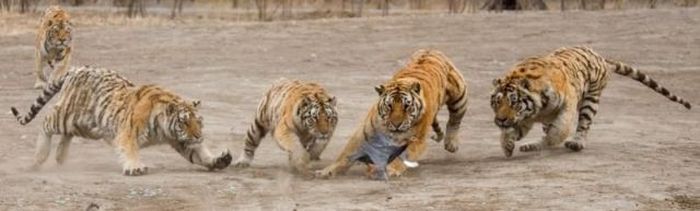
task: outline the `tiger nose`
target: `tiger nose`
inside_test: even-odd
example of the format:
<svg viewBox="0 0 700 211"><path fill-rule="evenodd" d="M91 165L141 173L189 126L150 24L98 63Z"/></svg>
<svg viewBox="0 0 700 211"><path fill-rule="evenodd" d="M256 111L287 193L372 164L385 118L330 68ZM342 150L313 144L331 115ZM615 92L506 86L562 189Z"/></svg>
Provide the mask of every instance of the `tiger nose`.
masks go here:
<svg viewBox="0 0 700 211"><path fill-rule="evenodd" d="M506 118L502 118L496 117L494 121L497 126L505 127L509 126L508 119Z"/></svg>

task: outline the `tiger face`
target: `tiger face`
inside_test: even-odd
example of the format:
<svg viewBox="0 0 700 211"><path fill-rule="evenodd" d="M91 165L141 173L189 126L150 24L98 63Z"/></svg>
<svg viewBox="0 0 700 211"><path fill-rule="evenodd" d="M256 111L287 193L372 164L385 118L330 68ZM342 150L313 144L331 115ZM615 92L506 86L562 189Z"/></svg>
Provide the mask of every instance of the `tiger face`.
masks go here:
<svg viewBox="0 0 700 211"><path fill-rule="evenodd" d="M378 114L384 125L387 129L389 133L393 133L394 135L406 132L412 127L415 122L419 121L423 111L423 102L420 95L421 87L418 82L395 81L384 85L380 85L375 88L380 97L377 107Z"/></svg>
<svg viewBox="0 0 700 211"><path fill-rule="evenodd" d="M203 141L202 137L203 119L197 112L197 108L201 102L195 101L191 103L169 104L167 113L169 116L168 130L173 138L182 143L191 144L201 143Z"/></svg>
<svg viewBox="0 0 700 211"><path fill-rule="evenodd" d="M72 36L72 25L69 21L65 20L49 20L48 23L48 27L46 32L47 37L45 41L45 45L50 48L55 48L59 50L65 49L71 46Z"/></svg>
<svg viewBox="0 0 700 211"><path fill-rule="evenodd" d="M496 79L492 82L495 87L494 91L491 96L491 106L495 113L494 123L501 128L510 128L527 118L535 115L537 111L537 104L534 99L538 99L528 89L528 81L525 79L506 80L500 79Z"/></svg>
<svg viewBox="0 0 700 211"><path fill-rule="evenodd" d="M318 95L314 96L306 96L298 110L298 113L301 119L302 126L307 129L310 135L318 139L330 139L335 129L337 122L336 99L337 98L323 95Z"/></svg>

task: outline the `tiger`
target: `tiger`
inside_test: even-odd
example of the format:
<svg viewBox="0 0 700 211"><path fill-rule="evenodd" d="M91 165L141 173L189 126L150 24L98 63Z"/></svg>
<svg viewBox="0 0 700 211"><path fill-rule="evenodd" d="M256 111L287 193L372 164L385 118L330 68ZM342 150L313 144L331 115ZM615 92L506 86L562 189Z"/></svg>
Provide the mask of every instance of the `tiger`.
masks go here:
<svg viewBox="0 0 700 211"><path fill-rule="evenodd" d="M691 110L691 104L683 99L671 93L650 77L640 71L620 62L604 58L588 47L580 46L558 48L551 54L524 59L509 70L504 77L493 80L494 89L491 95L490 103L495 114L494 122L501 130L500 144L506 157L511 157L515 146L514 142L522 139L530 130L535 122L542 123L545 135L540 141L526 144L519 147L521 152L537 151L547 147L555 146L563 142L565 147L573 151L581 151L584 147L588 132L593 119L597 113L601 94L607 83L611 72L634 79L666 97L670 100L681 104ZM570 135L574 132L572 140L565 141Z"/></svg>
<svg viewBox="0 0 700 211"><path fill-rule="evenodd" d="M348 157L358 152L362 143L367 142L376 134L382 133L390 137L398 147L407 145L405 159L396 159L389 164L387 171L390 176L401 176L407 167L417 166L417 160L422 156L427 146L425 140L431 127L435 134L430 138L439 143L444 138L444 150L453 153L458 150L458 135L461 122L467 109L467 83L462 75L448 57L438 50L430 49L419 49L412 55L407 64L395 73L391 79L380 85L376 86L375 90L379 97L376 102L369 110L363 121L350 138L335 162L323 169L316 172L316 176L320 178L328 178L344 172L353 164ZM441 129L437 116L439 110L442 105L446 105L449 112L449 118L446 124L446 133ZM368 172L372 170L370 165Z"/></svg>
<svg viewBox="0 0 700 211"><path fill-rule="evenodd" d="M228 150L224 150L219 157L215 157L203 146L202 127L203 118L198 114L199 101L187 101L173 93L155 85L136 86L124 77L109 69L87 66L72 67L62 76L51 81L44 88L42 93L31 106L28 112L22 116L15 107L11 107L11 111L21 125L25 125L32 121L40 111L53 96L60 92L60 97L50 113L46 116L36 142L34 162L29 170L37 170L49 157L52 135L60 135L60 140L57 146L55 158L59 166L65 162L71 141L75 137L97 140L101 139L114 147L120 156L124 175L133 176L147 174L148 168L139 160L139 149L145 147L158 144L168 144L191 163L203 166L211 170L222 169L228 166L233 159Z"/></svg>
<svg viewBox="0 0 700 211"><path fill-rule="evenodd" d="M73 34L72 32L73 28L69 14L59 6L50 6L45 10L39 26L35 42L35 57L36 67L35 71L36 77L34 88L39 89L43 88L46 84L48 80L64 73L69 68L69 64L71 59L73 46L72 40ZM52 70L47 79L44 69L47 64Z"/></svg>
<svg viewBox="0 0 700 211"><path fill-rule="evenodd" d="M320 85L316 83L297 80L282 79L278 80L268 89L258 105L254 120L246 133L243 152L235 162L234 167L244 168L249 166L260 143L267 133L271 133L281 149L289 153L289 165L296 171L305 175L311 176L309 169L310 160L320 160L320 155L328 144L335 130L338 121L336 103L336 97L330 95L328 91Z"/></svg>

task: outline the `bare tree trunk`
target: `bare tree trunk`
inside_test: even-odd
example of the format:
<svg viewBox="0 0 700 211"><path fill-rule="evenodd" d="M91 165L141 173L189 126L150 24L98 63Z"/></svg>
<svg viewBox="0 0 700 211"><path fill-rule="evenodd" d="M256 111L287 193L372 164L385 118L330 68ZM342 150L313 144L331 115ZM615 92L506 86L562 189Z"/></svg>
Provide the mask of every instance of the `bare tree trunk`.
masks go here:
<svg viewBox="0 0 700 211"><path fill-rule="evenodd" d="M282 17L287 18L291 18L292 14L293 1L291 0L281 0L282 8Z"/></svg>
<svg viewBox="0 0 700 211"><path fill-rule="evenodd" d="M614 4L615 5L614 8L620 10L618 9L623 9L624 3L625 5L625 0L613 0L615 1Z"/></svg>
<svg viewBox="0 0 700 211"><path fill-rule="evenodd" d="M364 0L352 0L352 7L353 13L356 17L360 17L362 16L363 8L364 4L365 4Z"/></svg>
<svg viewBox="0 0 700 211"><path fill-rule="evenodd" d="M565 11L566 9L565 0L560 0L560 7L561 11Z"/></svg>
<svg viewBox="0 0 700 211"><path fill-rule="evenodd" d="M382 16L387 16L389 13L389 0L381 0L380 2L382 9Z"/></svg>
<svg viewBox="0 0 700 211"><path fill-rule="evenodd" d="M145 9L145 5L144 0L129 0L128 3L127 7L128 7L127 11L127 15L130 19L131 18L135 16L138 15L142 17L145 17L146 12Z"/></svg>
<svg viewBox="0 0 700 211"><path fill-rule="evenodd" d="M1 0L0 3L0 10L4 9L3 8L8 12L9 12L11 8L11 4L10 0Z"/></svg>
<svg viewBox="0 0 700 211"><path fill-rule="evenodd" d="M29 0L20 0L20 13L24 13L29 12L29 8L30 4Z"/></svg>
<svg viewBox="0 0 700 211"><path fill-rule="evenodd" d="M255 0L255 3L258 10L258 19L261 21L265 21L267 18L267 6L268 0Z"/></svg>

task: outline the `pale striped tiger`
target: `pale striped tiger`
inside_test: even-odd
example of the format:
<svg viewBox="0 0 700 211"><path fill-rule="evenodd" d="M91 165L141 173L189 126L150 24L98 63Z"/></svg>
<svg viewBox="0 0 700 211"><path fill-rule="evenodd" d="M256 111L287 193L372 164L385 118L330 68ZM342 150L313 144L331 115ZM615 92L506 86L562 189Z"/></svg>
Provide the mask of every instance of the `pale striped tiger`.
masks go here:
<svg viewBox="0 0 700 211"><path fill-rule="evenodd" d="M60 77L68 68L71 59L73 47L73 28L69 14L59 6L50 6L44 11L35 41L36 53L35 61L36 65L35 73L36 77L34 88L40 89L50 80L55 77ZM47 78L43 68L48 64L52 71Z"/></svg>
<svg viewBox="0 0 700 211"><path fill-rule="evenodd" d="M529 58L518 63L502 78L496 79L493 83L495 87L491 97L491 106L495 113L495 124L502 130L501 141L502 149L507 157L512 156L515 141L522 139L530 130L535 122L542 123L546 136L540 141L523 145L519 149L524 152L540 150L544 147L554 146L564 142L575 131L573 139L565 142L565 147L575 151L582 150L593 118L597 113L601 94L607 83L611 71L618 74L629 77L638 81L671 100L677 102L690 109L691 105L686 101L670 92L644 73L620 62L606 59L586 47L566 47L559 49L548 55Z"/></svg>
<svg viewBox="0 0 700 211"><path fill-rule="evenodd" d="M211 169L221 169L227 167L233 159L227 149L220 156L214 157L202 144L202 119L197 110L198 102L187 101L175 94L155 85L136 86L113 71L107 69L84 66L82 67L73 67L61 77L54 80L45 87L43 92L36 100L27 114L21 115L13 106L11 110L20 124L24 125L30 122L51 98L60 91L61 95L51 112L47 115L37 138L35 159L32 169L38 169L49 156L52 135L61 135L56 152L56 161L60 164L64 163L72 138L79 137L90 139L102 139L117 148L123 165L123 174L128 175L139 175L147 173L147 167L139 160L139 148L157 144L168 144L190 162Z"/></svg>
<svg viewBox="0 0 700 211"><path fill-rule="evenodd" d="M296 80L281 79L275 82L265 94L258 105L254 120L245 136L245 146L243 152L235 163L235 167L248 167L253 159L256 150L262 139L269 131L280 147L289 154L290 167L303 174L309 174L309 160L318 160L334 133L337 122L336 97L330 95L327 90L320 85L315 83Z"/></svg>

